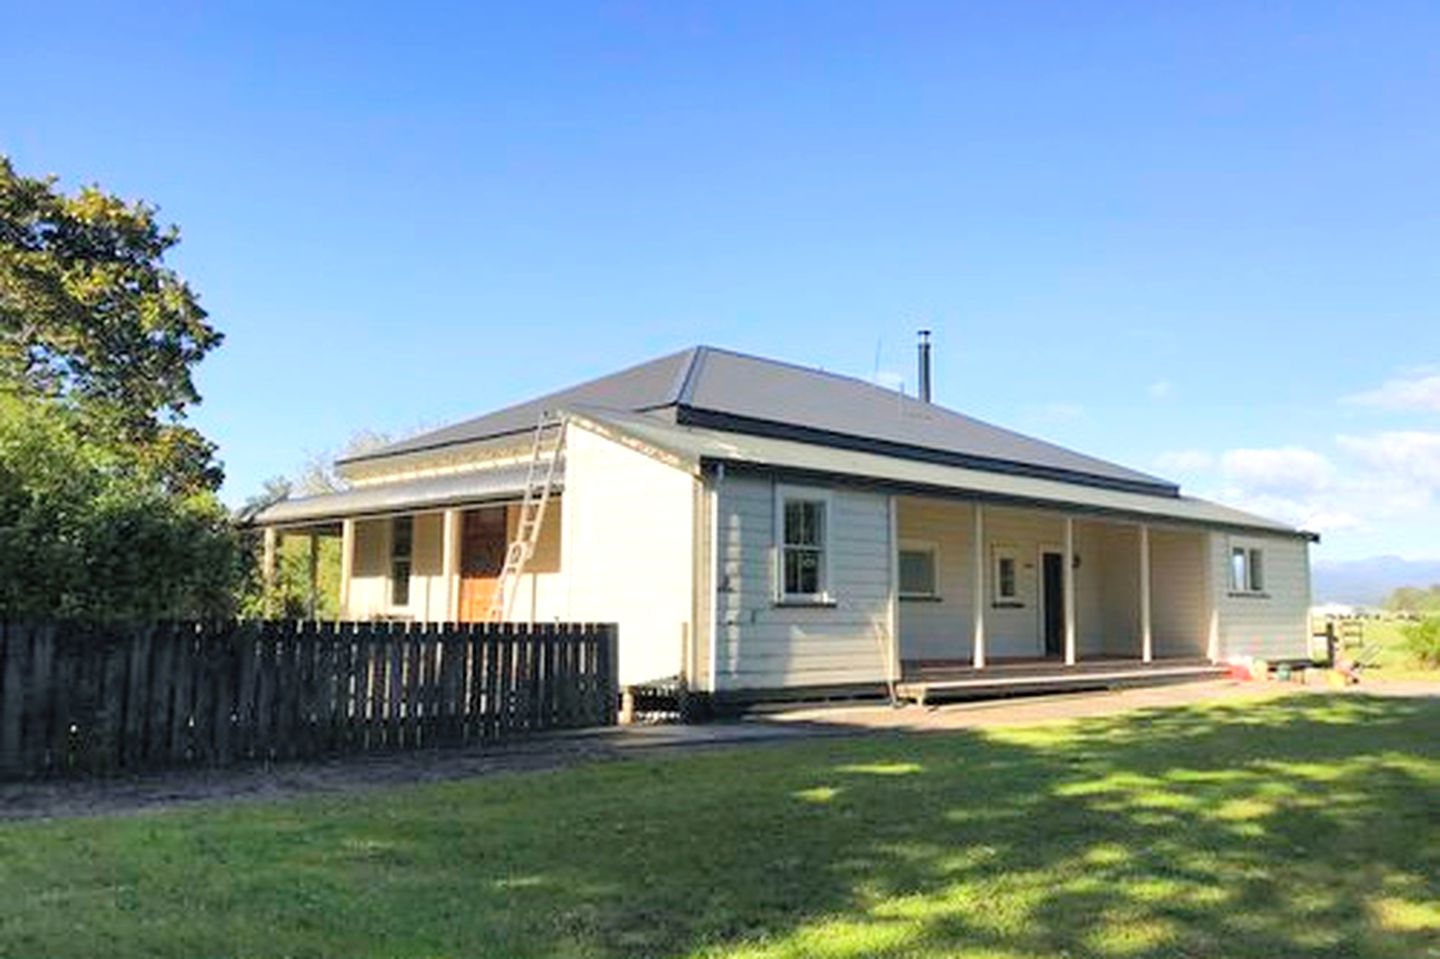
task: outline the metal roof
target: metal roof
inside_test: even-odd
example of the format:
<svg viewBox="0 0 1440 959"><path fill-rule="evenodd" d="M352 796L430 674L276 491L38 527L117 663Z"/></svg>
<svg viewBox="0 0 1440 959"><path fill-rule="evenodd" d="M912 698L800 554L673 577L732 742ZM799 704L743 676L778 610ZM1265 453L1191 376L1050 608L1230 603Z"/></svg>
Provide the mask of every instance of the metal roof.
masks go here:
<svg viewBox="0 0 1440 959"><path fill-rule="evenodd" d="M524 495L529 463L515 466L480 469L404 481L362 486L339 492L280 501L257 512L249 519L250 524L270 526L301 525L340 518L440 508L457 504L514 499ZM557 486L563 483L563 462L557 466Z"/></svg>
<svg viewBox="0 0 1440 959"><path fill-rule="evenodd" d="M435 449L534 430L541 414L546 411L569 406L584 405L631 411L659 408L674 404L697 348L663 357L596 379L446 427L423 433L343 461L357 463Z"/></svg>
<svg viewBox="0 0 1440 959"><path fill-rule="evenodd" d="M346 462L369 462L532 430L543 410L584 406L626 413L649 411L670 421L736 432L803 440L815 446L869 451L1017 475L1031 475L1174 496L1179 488L1171 482L977 420L942 407L851 377L700 345L524 403L390 445Z"/></svg>
<svg viewBox="0 0 1440 959"><path fill-rule="evenodd" d="M664 423L648 416L579 408L573 412L579 423L638 449L650 447L698 470L704 463L722 463L739 468L763 468L804 475L876 484L898 491L982 499L997 503L1076 510L1137 520L1166 521L1315 538L1311 534L1281 523L1198 498L1156 495L1087 486L1056 480L1010 475L859 451L829 448L801 442Z"/></svg>

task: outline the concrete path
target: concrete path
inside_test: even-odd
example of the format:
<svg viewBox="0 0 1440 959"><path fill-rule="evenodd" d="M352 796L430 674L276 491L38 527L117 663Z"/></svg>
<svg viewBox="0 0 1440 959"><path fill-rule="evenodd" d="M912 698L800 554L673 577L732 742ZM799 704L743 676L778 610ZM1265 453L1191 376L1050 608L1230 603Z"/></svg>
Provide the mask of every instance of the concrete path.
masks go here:
<svg viewBox="0 0 1440 959"><path fill-rule="evenodd" d="M0 820L65 818L136 813L219 801L259 801L308 796L340 796L372 789L568 767L582 762L683 754L702 749L791 741L822 736L847 737L890 731L927 732L1033 724L1111 715L1129 710L1302 693L1440 696L1440 682L1373 682L1342 692L1281 683L1260 684L1223 681L1102 692L1078 693L949 704L931 708L878 705L835 705L788 710L731 721L694 725L640 725L544 735L484 748L348 757L325 761L178 771L107 780L0 784Z"/></svg>

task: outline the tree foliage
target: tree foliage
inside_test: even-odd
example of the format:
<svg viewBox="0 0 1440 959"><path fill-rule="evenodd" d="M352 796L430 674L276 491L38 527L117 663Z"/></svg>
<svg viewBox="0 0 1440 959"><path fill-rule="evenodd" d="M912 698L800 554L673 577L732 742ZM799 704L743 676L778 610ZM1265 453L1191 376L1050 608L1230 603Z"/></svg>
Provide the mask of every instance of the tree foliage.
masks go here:
<svg viewBox="0 0 1440 959"><path fill-rule="evenodd" d="M1414 613L1440 613L1440 583L1424 588L1407 586L1395 589L1387 598L1384 603L1385 608L1393 612Z"/></svg>
<svg viewBox="0 0 1440 959"><path fill-rule="evenodd" d="M0 156L0 617L134 619L228 615L251 577L249 555L214 492L222 480L213 444L182 421L199 398L192 376L194 366L222 341L186 281L163 261L178 241L177 229L158 224L153 206L119 199L92 186L66 196L51 179L25 178Z"/></svg>
<svg viewBox="0 0 1440 959"><path fill-rule="evenodd" d="M355 432L338 451L326 452L312 456L293 478L277 476L265 481L260 492L248 498L238 513L247 520L272 504L291 498L339 492L349 487L336 466L337 462L375 450L392 442L390 434L369 430ZM291 618L311 616L311 537L303 532L280 538L274 580L268 584L256 582L244 598L242 610L246 615ZM319 535L315 544L315 582L314 615L321 620L339 618L340 538L331 531L331 535ZM254 560L259 563L259 541L252 544Z"/></svg>
<svg viewBox="0 0 1440 959"><path fill-rule="evenodd" d="M1401 628L1407 650L1421 666L1429 668L1440 668L1440 615L1430 615L1418 621L1409 623Z"/></svg>
<svg viewBox="0 0 1440 959"><path fill-rule="evenodd" d="M154 207L124 200L89 186L70 197L57 189L53 178L39 179L18 175L8 159L0 155L0 384L14 394L62 403L84 416L84 428L98 441L131 445L146 469L177 493L218 488L222 475L214 460L214 446L182 422L187 410L200 400L192 376L193 367L222 341L187 282L164 263L164 257L179 241L178 229L159 225Z"/></svg>
<svg viewBox="0 0 1440 959"><path fill-rule="evenodd" d="M145 460L126 448L92 441L81 414L55 401L0 395L0 618L78 617L104 620L228 616L251 573L249 559L221 504L210 491L173 492Z"/></svg>

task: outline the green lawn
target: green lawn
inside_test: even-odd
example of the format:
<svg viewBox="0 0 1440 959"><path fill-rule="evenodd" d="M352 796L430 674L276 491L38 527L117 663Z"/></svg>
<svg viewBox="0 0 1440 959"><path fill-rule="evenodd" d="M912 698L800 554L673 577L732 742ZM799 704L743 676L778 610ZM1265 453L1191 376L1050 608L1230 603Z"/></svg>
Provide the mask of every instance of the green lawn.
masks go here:
<svg viewBox="0 0 1440 959"><path fill-rule="evenodd" d="M1429 679L1440 680L1440 671L1419 664L1407 646L1402 630L1407 625L1406 621L1395 619L1372 619L1363 621L1364 645L1363 657L1372 664L1370 673L1373 677L1393 679ZM1346 646L1345 653L1351 656L1361 656L1363 651L1357 646Z"/></svg>
<svg viewBox="0 0 1440 959"><path fill-rule="evenodd" d="M805 742L384 791L364 796L217 807L111 819L0 825L0 955L8 956L769 957L1388 956L1419 959L1440 954L1440 701L1298 696L1036 728Z"/></svg>

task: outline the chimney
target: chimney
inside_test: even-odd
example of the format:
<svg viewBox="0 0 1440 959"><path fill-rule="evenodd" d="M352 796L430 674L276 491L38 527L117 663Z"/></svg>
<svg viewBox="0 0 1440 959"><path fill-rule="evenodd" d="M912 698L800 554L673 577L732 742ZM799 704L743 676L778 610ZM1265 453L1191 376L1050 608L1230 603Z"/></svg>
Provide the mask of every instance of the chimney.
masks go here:
<svg viewBox="0 0 1440 959"><path fill-rule="evenodd" d="M921 401L927 403L931 402L931 348L930 339L931 331L927 329L918 330L919 339L918 350L918 394Z"/></svg>

